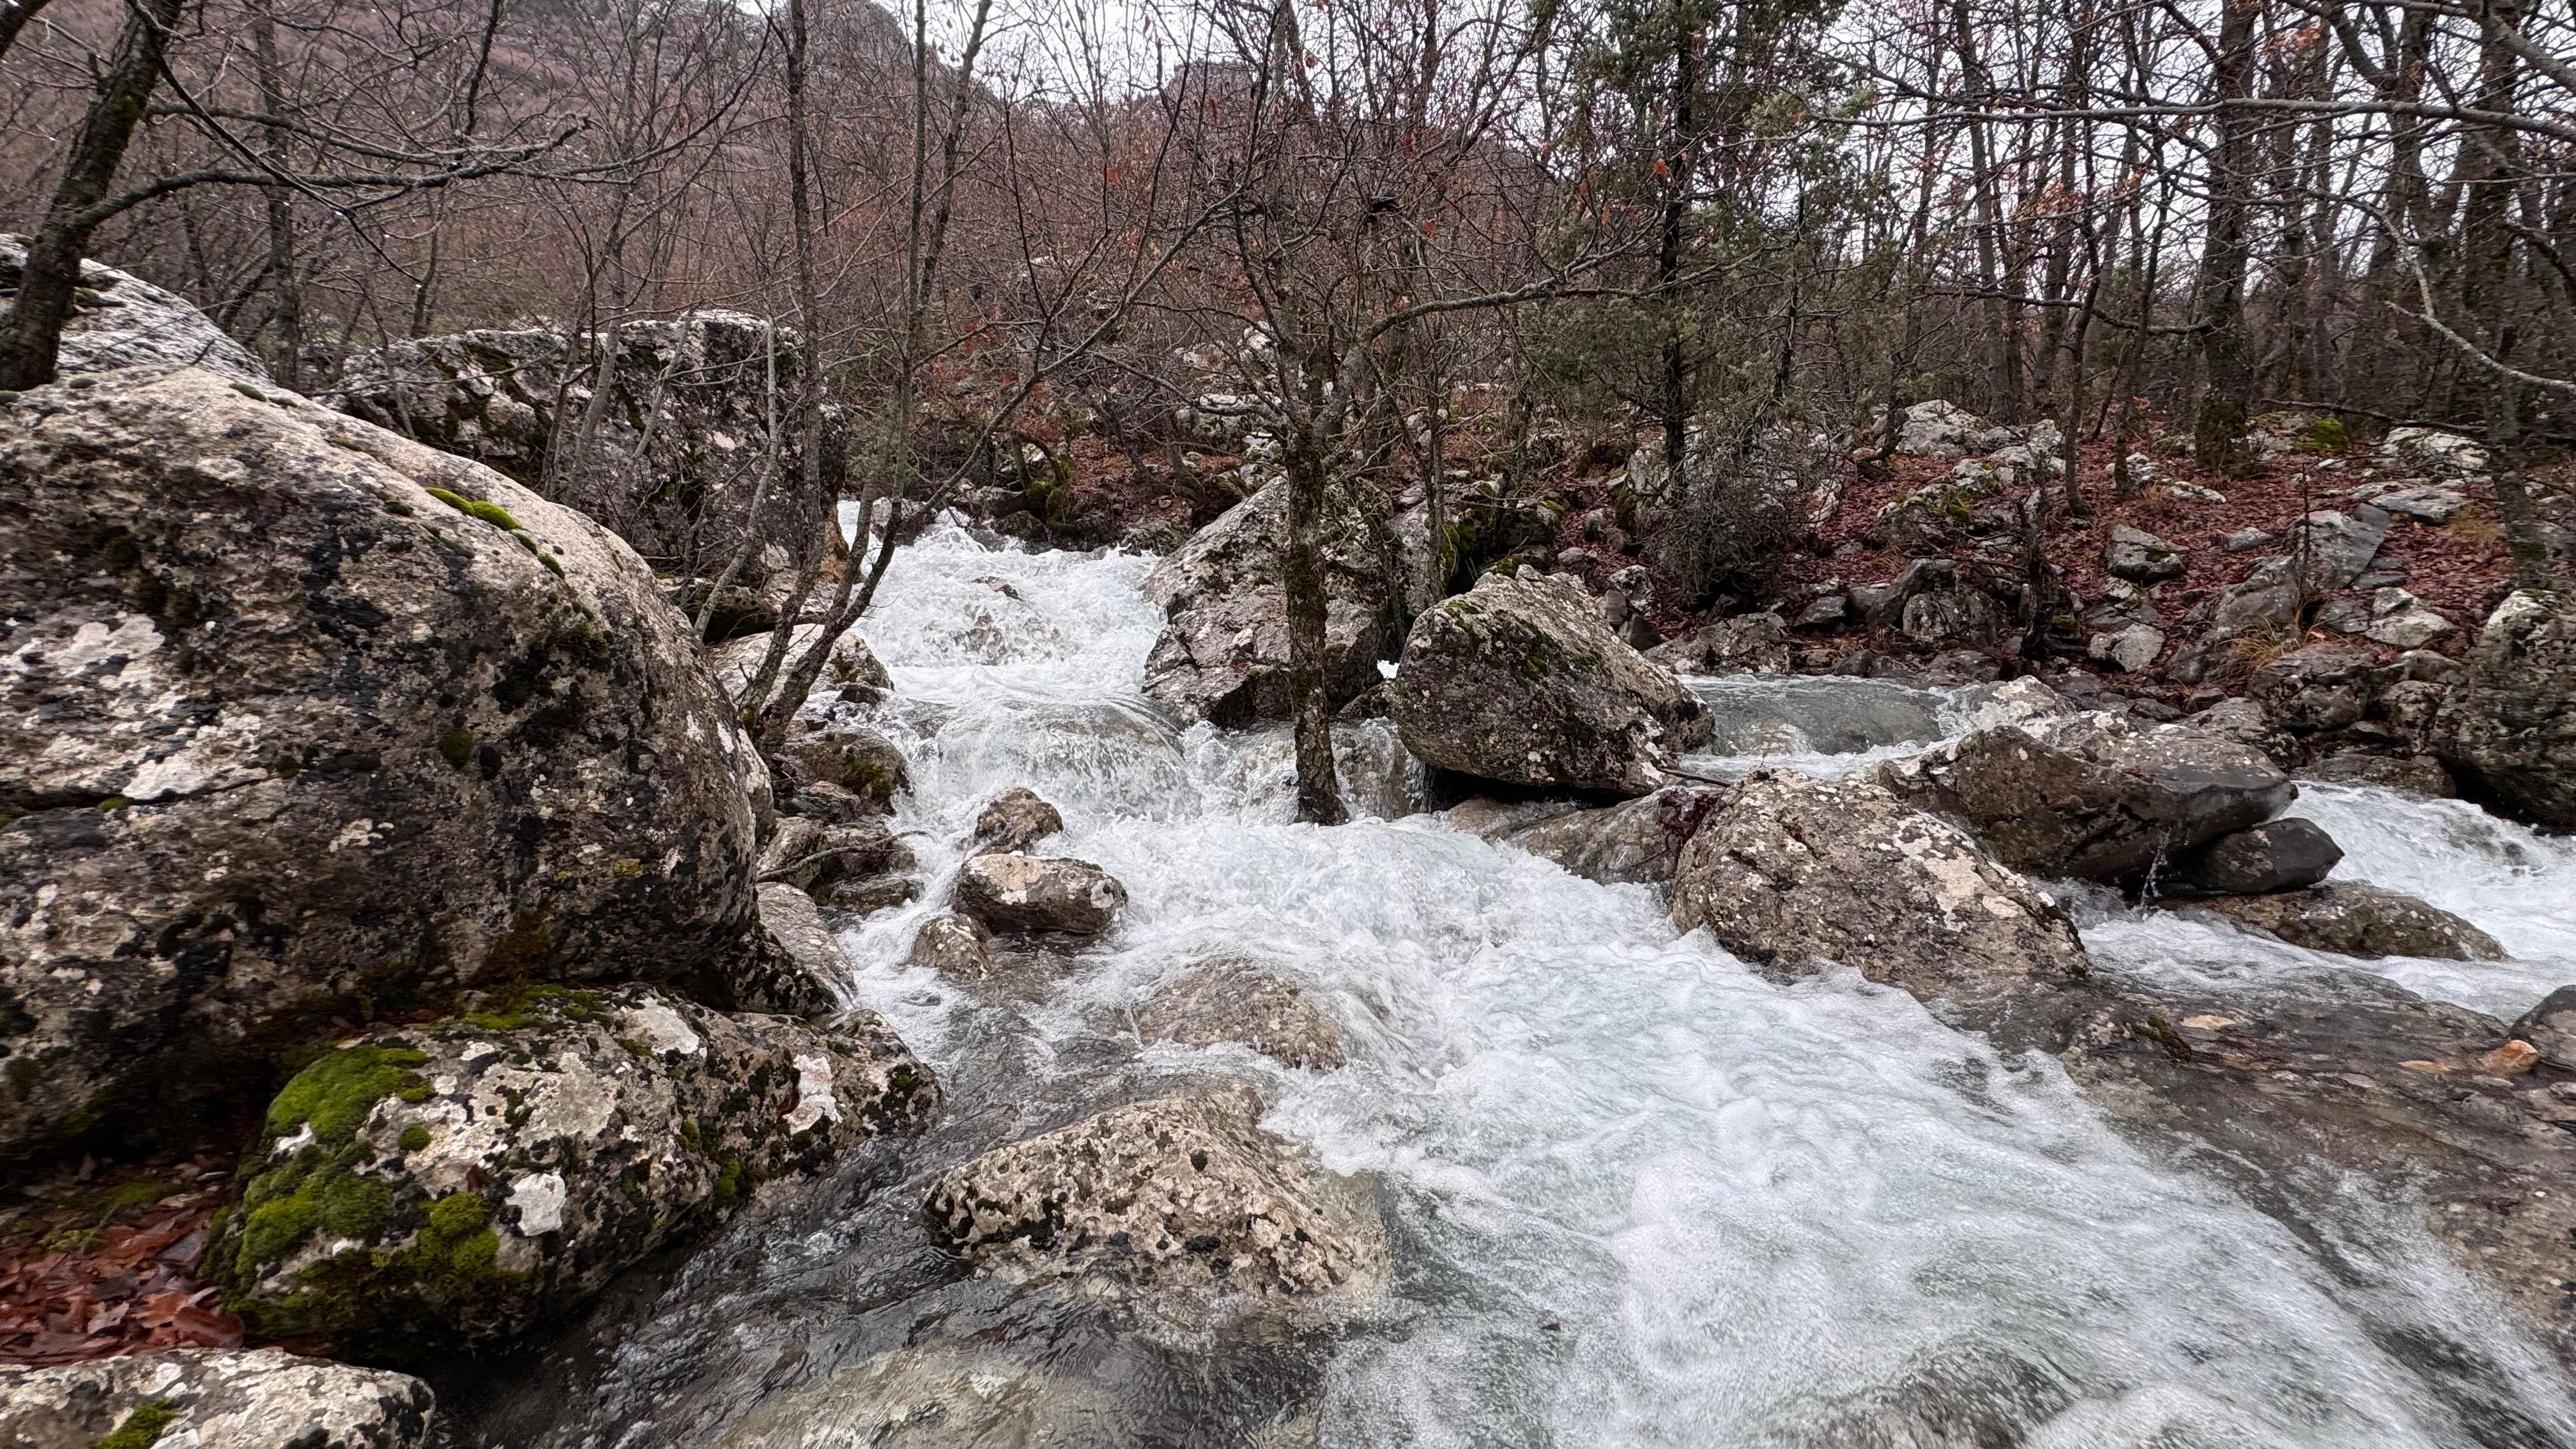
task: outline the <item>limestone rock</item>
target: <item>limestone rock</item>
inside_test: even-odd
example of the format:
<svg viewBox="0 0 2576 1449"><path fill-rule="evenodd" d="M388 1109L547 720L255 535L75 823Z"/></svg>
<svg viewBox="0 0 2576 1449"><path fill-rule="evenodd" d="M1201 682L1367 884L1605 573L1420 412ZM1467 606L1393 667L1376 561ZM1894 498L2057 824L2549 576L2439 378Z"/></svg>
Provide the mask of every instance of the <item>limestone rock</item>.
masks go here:
<svg viewBox="0 0 2576 1449"><path fill-rule="evenodd" d="M2411 896L2362 883L2328 883L2274 894L2221 897L2176 904L2217 913L2240 925L2261 930L2290 944L2315 950L2368 959L2397 956L2452 960L2495 960L2506 955L2499 943L2463 919Z"/></svg>
<svg viewBox="0 0 2576 1449"><path fill-rule="evenodd" d="M2111 530L2106 547L2105 562L2107 572L2116 577L2143 584L2179 577L2186 571L2186 562L2180 550L2150 532L2127 525L2115 525Z"/></svg>
<svg viewBox="0 0 2576 1449"><path fill-rule="evenodd" d="M1197 965L1157 991L1134 1015L1135 1030L1147 1042L1167 1040L1194 1047L1239 1043L1291 1067L1329 1071L1344 1065L1345 1057L1339 1028L1302 989L1247 960L1225 956Z"/></svg>
<svg viewBox="0 0 2576 1449"><path fill-rule="evenodd" d="M2367 650L2348 645L2317 644L2300 648L2262 665L2249 680L2245 697L2257 704L2270 727L2301 736L2339 731L2361 720L2367 714L2374 693L2377 659Z"/></svg>
<svg viewBox="0 0 2576 1449"><path fill-rule="evenodd" d="M2191 887L2214 894L2249 895L2300 888L2322 882L2344 854L2324 829L2305 819L2285 817L2223 835L2179 863L2175 875Z"/></svg>
<svg viewBox="0 0 2576 1449"><path fill-rule="evenodd" d="M2326 755L2301 768L2296 778L2321 782L2375 786L2426 799L2456 798L2457 786L2439 759L2428 755L2392 756L2357 750L2343 750Z"/></svg>
<svg viewBox="0 0 2576 1449"><path fill-rule="evenodd" d="M1932 457L1956 457L1973 450L1976 441L1991 427L1983 418L1945 400L1928 400L1905 408L1894 451L1903 456Z"/></svg>
<svg viewBox="0 0 2576 1449"><path fill-rule="evenodd" d="M195 367L254 384L267 384L271 377L264 365L187 299L98 261L83 260L75 306L62 335L57 364L59 377L102 372L129 367ZM27 257L24 238L0 233L0 292L15 292Z"/></svg>
<svg viewBox="0 0 2576 1449"><path fill-rule="evenodd" d="M987 927L972 917L948 913L931 918L919 928L909 952L909 962L962 982L979 981L991 973L993 966Z"/></svg>
<svg viewBox="0 0 2576 1449"><path fill-rule="evenodd" d="M2005 627L2004 615L1994 599L1980 588L1951 588L1921 593L1906 602L1900 621L1901 632L1916 643L1932 648L1956 646L1978 651L1992 646Z"/></svg>
<svg viewBox="0 0 2576 1449"><path fill-rule="evenodd" d="M611 392L578 463L549 470L549 453L559 439L583 436L593 415L594 340L550 329L485 329L392 343L350 356L323 402L383 428L474 459L530 487L546 481L550 496L608 525L646 556L675 563L683 573L716 575L745 535L791 545L801 543L809 511L792 488L774 488L762 518L750 516L768 427L772 324L750 314L709 309L666 320L624 322L613 333ZM776 336L777 375L792 394L802 352L795 339ZM801 466L791 428L781 464L791 478ZM839 446L837 425L827 425L826 449Z"/></svg>
<svg viewBox="0 0 2576 1449"><path fill-rule="evenodd" d="M2576 827L2576 603L2519 590L2505 599L2488 618L2467 662L2466 680L2444 715L2443 757L2467 791L2517 819L2561 829Z"/></svg>
<svg viewBox="0 0 2576 1449"><path fill-rule="evenodd" d="M2363 633L2371 640L2394 647L2410 649L2419 648L2458 628L2453 622L2400 587L2384 587L2375 591L2370 604L2370 621Z"/></svg>
<svg viewBox="0 0 2576 1449"><path fill-rule="evenodd" d="M889 674L864 640L853 630L837 639L816 684L817 695L834 688L857 689L872 698L892 688ZM773 642L773 635L764 631L730 639L708 651L714 677L729 698L738 700L765 658ZM822 635L822 624L810 623L793 627L788 650L778 669L782 678Z"/></svg>
<svg viewBox="0 0 2576 1449"><path fill-rule="evenodd" d="M2105 881L2127 880L2145 874L2160 852L2180 852L2269 817L2295 796L2295 788L2271 760L2246 745L2181 725L2139 729L2111 715L2095 712L1982 730L1880 768L1880 781L1913 804L1961 820L2006 865L2019 870Z"/></svg>
<svg viewBox="0 0 2576 1449"><path fill-rule="evenodd" d="M1016 1274L1036 1278L1087 1278L1117 1288L1178 1296L1213 1292L1257 1298L1311 1299L1382 1276L1385 1247L1377 1225L1338 1219L1323 1203L1308 1169L1284 1145L1257 1128L1247 1094L1166 1097L1118 1107L1037 1137L1001 1146L945 1174L925 1204L935 1231L971 1262L1004 1264Z"/></svg>
<svg viewBox="0 0 2576 1449"><path fill-rule="evenodd" d="M794 975L808 985L790 1014L804 1015L831 1008L838 1001L838 992L852 979L851 969L834 934L823 921L812 897L797 887L781 882L768 882L758 887L758 904L761 923L792 964ZM784 1003L771 1003L761 1009L790 1010Z"/></svg>
<svg viewBox="0 0 2576 1449"><path fill-rule="evenodd" d="M931 1074L872 1013L853 1012L819 1023L719 1013L640 987L602 993L533 987L516 1002L423 1027L382 1031L311 1064L278 1094L238 1177L239 1199L207 1251L204 1269L255 1332L287 1338L324 1338L383 1361L412 1362L507 1341L578 1303L620 1271L728 1211L758 1182L817 1171L873 1136L920 1131L942 1096Z"/></svg>
<svg viewBox="0 0 2576 1449"><path fill-rule="evenodd" d="M2095 634L2087 644L2088 657L2124 672L2139 673L2150 668L2163 651L2167 637L2162 631L2141 622L2113 632Z"/></svg>
<svg viewBox="0 0 2576 1449"><path fill-rule="evenodd" d="M2048 1033L2053 991L2088 974L2087 956L2063 910L2050 897L1988 858L1960 831L1903 803L1883 788L1861 780L1828 781L1784 772L1756 771L1711 808L1683 848L1675 879L1672 919L1684 931L1705 925L1727 950L1783 974L1802 974L1820 960L1839 963L2009 1037Z"/></svg>
<svg viewBox="0 0 2576 1449"><path fill-rule="evenodd" d="M867 815L884 815L890 811L893 796L910 788L909 764L899 748L872 729L835 726L820 727L800 719L776 752L777 784L783 795L819 783L845 790Z"/></svg>
<svg viewBox="0 0 2576 1449"><path fill-rule="evenodd" d="M1166 624L1146 663L1145 693L1185 716L1233 728L1290 716L1288 629L1282 580L1287 494L1285 482L1271 484L1212 523L1158 565L1145 581L1144 594L1166 613ZM1397 641L1386 626L1397 578L1393 543L1383 522L1346 497L1329 496L1321 533L1327 602L1325 668L1328 702L1335 708L1377 683L1376 662L1393 654Z"/></svg>
<svg viewBox="0 0 2576 1449"><path fill-rule="evenodd" d="M1852 608L1870 628L1891 628L1900 624L1910 602L1925 592L1949 589L1956 581L1957 565L1949 558L1916 558L1894 578L1884 583L1857 587L1849 591Z"/></svg>
<svg viewBox="0 0 2576 1449"><path fill-rule="evenodd" d="M1045 858L1012 852L973 856L960 868L954 890L955 909L996 931L1091 936L1106 931L1128 898L1123 884L1092 863L1068 858Z"/></svg>
<svg viewBox="0 0 2576 1449"><path fill-rule="evenodd" d="M1061 813L1054 806L1023 786L1012 786L985 805L975 820L973 843L978 854L1021 852L1064 829Z"/></svg>
<svg viewBox="0 0 2576 1449"><path fill-rule="evenodd" d="M2227 637L2261 628L2285 628L2294 621L2301 603L2348 588L2375 557L2387 530L2388 514L2365 504L2350 514L2324 510L2306 515L2290 532L2291 553L2260 560L2242 581L2222 591L2212 606L2210 625L2214 636Z"/></svg>
<svg viewBox="0 0 2576 1449"><path fill-rule="evenodd" d="M1786 622L1778 613L1765 611L1731 617L1707 624L1689 636L1654 647L1646 656L1681 673L1712 674L1745 673L1785 673L1794 666L1794 651Z"/></svg>
<svg viewBox="0 0 2576 1449"><path fill-rule="evenodd" d="M0 991L13 1005L0 1015L0 1154L82 1124L182 1119L196 1101L247 1092L277 1054L373 1007L442 1000L489 981L664 978L723 1000L725 972L752 939L754 826L770 790L765 768L700 665L697 645L632 551L602 528L487 471L278 392L252 398L209 372L133 370L28 392L0 412L0 807Z"/></svg>
<svg viewBox="0 0 2576 1449"><path fill-rule="evenodd" d="M2436 526L2448 523L2469 502L2464 495L2452 489L2435 486L2417 486L2390 489L2375 493L2370 500L2374 505L2393 514L2399 514Z"/></svg>
<svg viewBox="0 0 2576 1449"><path fill-rule="evenodd" d="M1667 885L1671 882L1693 810L1707 792L1673 786L1655 794L1604 808L1571 810L1503 834L1503 842L1557 863L1569 872L1603 884L1629 883Z"/></svg>
<svg viewBox="0 0 2576 1449"><path fill-rule="evenodd" d="M2384 462L2399 468L2456 475L2470 475L2488 471L2487 449L2466 436L2431 427L2409 426L2392 429L2383 439L2379 451Z"/></svg>
<svg viewBox="0 0 2576 1449"><path fill-rule="evenodd" d="M427 1385L407 1375L300 1356L283 1350L166 1349L50 1367L0 1365L0 1443L15 1449L96 1449L100 1445L157 1444L190 1449L423 1449L430 1443L435 1398Z"/></svg>
<svg viewBox="0 0 2576 1449"><path fill-rule="evenodd" d="M1662 786L1676 753L1708 739L1708 712L1665 668L1646 660L1607 630L1580 591L1546 579L1523 582L1489 574L1470 591L1443 601L1417 618L1387 696L1404 748L1429 765L1498 781L1637 796Z"/></svg>

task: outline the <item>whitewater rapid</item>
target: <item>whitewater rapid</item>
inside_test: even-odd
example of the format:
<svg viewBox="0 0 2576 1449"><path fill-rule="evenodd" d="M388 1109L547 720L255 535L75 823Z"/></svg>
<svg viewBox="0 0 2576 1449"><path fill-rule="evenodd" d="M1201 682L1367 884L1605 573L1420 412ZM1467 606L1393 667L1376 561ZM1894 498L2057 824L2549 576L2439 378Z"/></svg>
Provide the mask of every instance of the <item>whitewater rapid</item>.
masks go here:
<svg viewBox="0 0 2576 1449"><path fill-rule="evenodd" d="M851 1001L882 1012L942 1075L961 1125L923 1152L965 1152L1216 1070L1260 1084L1270 1129L1377 1188L1399 1259L1396 1302L1319 1351L1320 1435L1326 1445L1725 1445L2334 1446L2576 1442L2576 1417L2556 1368L2406 1220L2356 1193L2352 1240L2334 1262L2213 1180L2165 1165L2113 1129L2048 1058L2005 1057L1856 975L1774 985L1698 934L1678 935L1650 888L1599 886L1420 814L1325 829L1294 824L1283 736L1175 727L1136 693L1160 619L1138 590L1151 558L993 550L944 525L902 551L862 632L895 680L887 707L836 706L906 749L914 783L894 822L921 858L924 899L847 930ZM2093 912L2083 935L2105 969L2251 986L2269 972L2379 971L2416 990L2508 1016L2576 974L2576 864L2564 849L2460 804L2318 785L2298 805L2346 847L2341 874L2420 894L2496 934L2512 963L2346 962L2163 913ZM913 1281L866 1265L906 1208L875 1204L797 1238L744 1230L724 1270L693 1271L618 1349L596 1387L603 1406L653 1385L664 1411L598 1408L560 1443L705 1443L815 1363L957 1330L903 1299ZM905 962L913 931L938 908L975 808L1014 783L1057 804L1067 828L1046 850L1104 865L1131 893L1119 927L1052 979L978 993ZM1718 769L1764 762L1838 771L1957 728L1956 699L1872 681L1706 682L1723 707ZM1124 1023L1155 986L1215 952L1250 956L1305 988L1342 1029L1350 1064L1329 1074L1292 1071L1241 1048L1142 1047ZM1223 1391L1201 1384L1173 1422L1229 1425ZM1406 789L1361 769L1363 809ZM1172 1442L1248 1442L1234 1428ZM1353 758L1385 758L1364 729Z"/></svg>

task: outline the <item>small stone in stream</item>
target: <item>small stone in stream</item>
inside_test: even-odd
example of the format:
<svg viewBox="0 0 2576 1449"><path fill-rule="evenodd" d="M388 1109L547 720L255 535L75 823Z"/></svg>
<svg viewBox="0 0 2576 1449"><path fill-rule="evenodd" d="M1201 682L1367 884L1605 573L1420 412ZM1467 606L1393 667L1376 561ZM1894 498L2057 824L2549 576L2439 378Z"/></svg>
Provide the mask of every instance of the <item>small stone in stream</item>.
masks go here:
<svg viewBox="0 0 2576 1449"><path fill-rule="evenodd" d="M834 909L865 915L907 904L919 898L922 890L921 882L911 877L899 875L878 875L864 878L847 878L833 882L826 891L825 899Z"/></svg>
<svg viewBox="0 0 2576 1449"><path fill-rule="evenodd" d="M2344 855L2340 848L2322 828L2305 819L2287 818L2259 824L2220 837L2179 864L2176 874L2184 883L2213 894L2248 895L2304 887L2323 881Z"/></svg>
<svg viewBox="0 0 2576 1449"><path fill-rule="evenodd" d="M968 916L947 913L928 920L920 928L909 951L910 964L931 969L954 980L971 982L985 978L994 967L989 946L990 933L981 923Z"/></svg>
<svg viewBox="0 0 2576 1449"><path fill-rule="evenodd" d="M2266 932L2291 945L2364 959L2398 956L2451 960L2499 960L2506 955L2500 944L2472 924L2415 897L2361 883L2331 883L2265 895L2216 897L2174 903L2178 907L2215 912L2238 924Z"/></svg>
<svg viewBox="0 0 2576 1449"><path fill-rule="evenodd" d="M972 840L978 854L1021 852L1064 829L1058 809L1024 786L1011 786L985 805L976 818Z"/></svg>
<svg viewBox="0 0 2576 1449"><path fill-rule="evenodd" d="M971 857L960 869L954 889L955 909L996 931L1094 936L1108 929L1128 897L1123 884L1092 863L1068 858L1042 858L1014 852Z"/></svg>
<svg viewBox="0 0 2576 1449"><path fill-rule="evenodd" d="M822 876L823 862L830 858L826 841L828 826L824 820L809 816L789 815L778 818L774 831L762 847L758 865L758 879L763 882L782 882L810 891Z"/></svg>
<svg viewBox="0 0 2576 1449"><path fill-rule="evenodd" d="M2508 1076L2522 1075L2533 1070L2540 1063L2540 1053L2528 1042L2518 1039L2513 1039L2482 1055L2477 1062L2479 1070L2491 1075Z"/></svg>
<svg viewBox="0 0 2576 1449"><path fill-rule="evenodd" d="M1291 1067L1327 1071L1343 1066L1345 1059L1339 1029L1302 989L1246 960L1228 957L1202 963L1156 992L1135 1014L1135 1027L1142 1039L1202 1047L1238 1043Z"/></svg>
<svg viewBox="0 0 2576 1449"><path fill-rule="evenodd" d="M2228 533L2223 540L2223 545L2229 553L2243 553L2273 542L2276 536L2258 528L2247 528Z"/></svg>
<svg viewBox="0 0 2576 1449"><path fill-rule="evenodd" d="M2178 577L2186 571L2186 562L2180 550L2150 532L2123 524L2111 528L2105 553L2105 567L2112 576L2138 583L2147 583Z"/></svg>
<svg viewBox="0 0 2576 1449"><path fill-rule="evenodd" d="M820 782L843 788L867 803L873 814L887 813L893 795L910 787L908 765L900 750L881 735L866 729L834 728L806 729L801 726L779 749L774 760L785 783L796 786Z"/></svg>

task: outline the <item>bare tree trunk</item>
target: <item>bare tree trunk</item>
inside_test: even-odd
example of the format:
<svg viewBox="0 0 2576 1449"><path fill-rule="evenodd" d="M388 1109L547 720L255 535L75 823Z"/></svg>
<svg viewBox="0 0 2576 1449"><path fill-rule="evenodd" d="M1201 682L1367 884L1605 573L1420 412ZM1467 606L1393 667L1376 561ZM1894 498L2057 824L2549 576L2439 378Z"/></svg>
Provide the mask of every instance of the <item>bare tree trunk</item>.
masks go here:
<svg viewBox="0 0 2576 1449"><path fill-rule="evenodd" d="M1326 687L1324 664L1327 606L1319 535L1330 466L1321 441L1303 421L1291 427L1284 459L1289 490L1282 577L1290 639L1290 679L1297 780L1297 820L1335 826L1349 818L1340 793L1331 737L1331 709Z"/></svg>
<svg viewBox="0 0 2576 1449"><path fill-rule="evenodd" d="M116 50L79 130L43 222L30 242L17 293L0 320L0 388L25 389L51 383L56 377L61 335L71 314L88 239L97 222L91 213L105 197L157 83L168 34L182 10L181 0L138 0L130 10Z"/></svg>
<svg viewBox="0 0 2576 1449"><path fill-rule="evenodd" d="M270 186L264 190L270 284L274 289L281 348L275 372L278 381L290 390L301 391L301 289L294 256L292 199L284 186ZM267 163L282 173L288 168L288 134L284 124L285 104L273 21L265 2L253 8L251 21L257 84L269 137Z"/></svg>
<svg viewBox="0 0 2576 1449"><path fill-rule="evenodd" d="M2210 165L2208 218L2198 300L2204 390L2195 424L2195 453L2202 466L2233 473L2245 466L2245 439L2253 389L2253 362L2245 324L2243 289L2251 253L2248 235L2255 162L2255 120L2242 104L2251 98L2262 0L2224 0L2213 80L2218 100L2218 139Z"/></svg>
<svg viewBox="0 0 2576 1449"><path fill-rule="evenodd" d="M1675 68L1672 92L1674 144L1667 166L1656 275L1664 307L1678 307L1678 299L1669 291L1679 274L1688 213L1691 178L1696 169L1694 102L1698 87L1698 33L1681 21L1675 40ZM1662 386L1660 408L1666 466L1665 493L1668 507L1685 507L1691 494L1688 472L1689 360L1680 319L1669 321L1662 351Z"/></svg>
<svg viewBox="0 0 2576 1449"><path fill-rule="evenodd" d="M2464 139L2462 315L2482 325L2486 352L2498 364L2511 365L2519 348L2522 321L2516 262L2519 244L2510 210L2521 170L2518 132L2505 125L2491 125L2469 133ZM2499 372L2488 373L2484 413L2499 520L2505 528L2515 587L2538 591L2552 586L2549 553L2532 507L2523 473L2523 382ZM2522 0L2486 0L2477 8L2482 30L2477 108L2499 116L2515 115L2519 99L2519 60L2504 38L2519 24Z"/></svg>

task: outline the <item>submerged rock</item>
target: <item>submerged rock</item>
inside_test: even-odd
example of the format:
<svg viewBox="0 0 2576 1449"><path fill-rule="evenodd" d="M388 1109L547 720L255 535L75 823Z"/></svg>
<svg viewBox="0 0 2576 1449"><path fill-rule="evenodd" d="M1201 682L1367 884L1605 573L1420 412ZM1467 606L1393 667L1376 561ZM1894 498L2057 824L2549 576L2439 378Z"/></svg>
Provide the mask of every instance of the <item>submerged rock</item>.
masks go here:
<svg viewBox="0 0 2576 1449"><path fill-rule="evenodd" d="M2000 862L2019 870L2105 881L2129 880L2147 872L2161 852L2180 852L2266 819L2296 796L2295 786L2257 749L2185 725L2139 729L2099 712L2046 718L1986 729L1880 768L1879 780L1910 803L1964 821Z"/></svg>
<svg viewBox="0 0 2576 1449"><path fill-rule="evenodd" d="M1288 629L1283 583L1287 486L1273 483L1214 521L1158 565L1143 584L1146 597L1165 611L1167 622L1146 663L1144 693L1190 719L1206 719L1228 728L1290 717L1292 705L1288 685ZM1397 641L1388 624L1401 593L1393 539L1384 522L1336 490L1329 496L1320 532L1327 607L1324 672L1328 706L1335 709L1377 683L1376 662L1392 655Z"/></svg>
<svg viewBox="0 0 2576 1449"><path fill-rule="evenodd" d="M2517 591L2492 611L2468 660L2466 679L2444 716L2443 757L2467 791L2517 820L2558 828L2576 828L2576 603Z"/></svg>
<svg viewBox="0 0 2576 1449"><path fill-rule="evenodd" d="M1708 739L1708 711L1666 669L1645 659L1607 629L1580 588L1550 579L1511 579L1488 573L1470 592L1443 600L1418 618L1407 640L1401 669L1388 685L1391 713L1406 749L1430 766L1499 781L1635 797L1666 784L1675 753Z"/></svg>
<svg viewBox="0 0 2576 1449"><path fill-rule="evenodd" d="M2230 896L2174 903L2185 908L2214 912L2239 925L2257 929L2295 946L2365 959L2399 956L2468 961L2503 959L2506 953L2498 942L2468 922L2412 896L2361 883L2340 882L2263 895Z"/></svg>
<svg viewBox="0 0 2576 1449"><path fill-rule="evenodd" d="M0 1365L0 1444L13 1449L271 1449L422 1449L430 1442L435 1403L430 1387L406 1375L295 1355L283 1350L168 1349L50 1367Z"/></svg>
<svg viewBox="0 0 2576 1449"><path fill-rule="evenodd" d="M2013 1039L2049 1032L2056 990L2088 973L2087 955L2064 911L2052 898L1984 856L1967 836L1866 781L1818 779L1787 772L1757 771L1710 804L1682 851L1674 884L1673 923L1685 931L1705 925L1727 950L1784 975L1804 974L1827 962L1851 967L1871 981L1894 985L1968 1023Z"/></svg>
<svg viewBox="0 0 2576 1449"><path fill-rule="evenodd" d="M999 1147L942 1176L925 1204L934 1231L963 1257L1028 1278L1082 1278L1121 1296L1146 1292L1175 1302L1211 1294L1273 1300L1307 1300L1384 1280L1387 1250L1380 1225L1343 1204L1327 1202L1324 1186L1286 1145L1254 1125L1256 1110L1247 1093L1166 1097L1118 1107L1040 1136Z"/></svg>
<svg viewBox="0 0 2576 1449"><path fill-rule="evenodd" d="M2305 819L2284 818L2228 833L2179 862L2175 873L2178 879L2200 891L2218 894L2251 895L2303 887L2322 882L2344 855L2340 848L2322 828Z"/></svg>
<svg viewBox="0 0 2576 1449"><path fill-rule="evenodd" d="M755 805L769 793L765 769L699 664L697 645L632 551L597 525L489 472L284 394L247 392L207 372L129 370L28 393L0 416L0 807L0 1037L0 1155L84 1129L183 1122L191 1106L265 1087L269 1062L339 1023L512 980L664 979L721 1000L752 938Z"/></svg>
<svg viewBox="0 0 2576 1449"><path fill-rule="evenodd" d="M1012 852L971 857L959 870L954 889L955 910L997 931L1092 936L1107 930L1128 898L1123 884L1092 863L1068 858L1045 858Z"/></svg>
<svg viewBox="0 0 2576 1449"><path fill-rule="evenodd" d="M942 1097L931 1074L873 1013L853 1012L811 1025L779 1017L722 1014L639 987L603 993L535 987L513 1004L420 1027L380 1032L311 1064L278 1095L238 1176L238 1199L206 1253L204 1272L256 1333L293 1339L323 1338L382 1361L409 1363L506 1342L579 1303L623 1269L725 1214L760 1182L818 1171L871 1137L925 1127Z"/></svg>
<svg viewBox="0 0 2576 1449"><path fill-rule="evenodd" d="M1135 1030L1146 1041L1171 1041L1190 1046L1241 1044L1291 1067L1330 1071L1345 1064L1339 1028L1300 988L1245 959L1226 957L1201 963L1159 989L1134 1015Z"/></svg>

